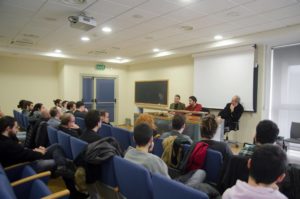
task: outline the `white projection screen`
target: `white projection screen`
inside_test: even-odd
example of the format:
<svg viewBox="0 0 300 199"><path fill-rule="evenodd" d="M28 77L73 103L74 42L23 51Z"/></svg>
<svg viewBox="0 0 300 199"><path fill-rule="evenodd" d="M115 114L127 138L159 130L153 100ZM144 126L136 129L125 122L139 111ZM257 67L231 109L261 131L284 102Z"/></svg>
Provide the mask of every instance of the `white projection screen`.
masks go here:
<svg viewBox="0 0 300 199"><path fill-rule="evenodd" d="M257 81L257 77L258 67L254 64L255 56L255 47L251 46L240 47L216 51L194 55L194 93L197 98L199 103L201 103L203 107L214 109L223 109L227 103L231 101L232 96L237 95L241 96L241 102L246 111L256 111Z"/></svg>

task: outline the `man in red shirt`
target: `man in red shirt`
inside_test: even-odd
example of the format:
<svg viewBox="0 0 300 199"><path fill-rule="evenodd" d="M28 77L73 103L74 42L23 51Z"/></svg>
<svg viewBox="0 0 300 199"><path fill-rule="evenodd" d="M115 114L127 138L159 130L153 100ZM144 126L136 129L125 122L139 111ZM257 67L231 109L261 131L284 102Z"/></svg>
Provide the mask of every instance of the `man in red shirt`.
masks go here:
<svg viewBox="0 0 300 199"><path fill-rule="evenodd" d="M202 109L202 105L197 103L197 100L195 96L190 96L189 99L189 106L186 107L185 110L192 111L201 111ZM194 115L198 116L200 114L191 114Z"/></svg>

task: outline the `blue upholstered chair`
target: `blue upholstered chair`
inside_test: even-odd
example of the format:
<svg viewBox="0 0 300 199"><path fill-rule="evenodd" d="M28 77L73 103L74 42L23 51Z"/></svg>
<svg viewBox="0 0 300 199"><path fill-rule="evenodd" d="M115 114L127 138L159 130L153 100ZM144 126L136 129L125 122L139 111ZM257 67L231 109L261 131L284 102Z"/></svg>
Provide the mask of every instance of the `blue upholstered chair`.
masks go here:
<svg viewBox="0 0 300 199"><path fill-rule="evenodd" d="M60 144L63 149L66 155L66 157L72 160L73 160L73 156L72 153L70 140L71 136L67 134L62 131L58 130L60 131L57 131L58 140L59 146Z"/></svg>
<svg viewBox="0 0 300 199"><path fill-rule="evenodd" d="M103 137L108 137L112 136L112 126L104 124L102 124L100 129L98 130L98 134Z"/></svg>
<svg viewBox="0 0 300 199"><path fill-rule="evenodd" d="M150 172L142 166L133 163L120 157L116 156L113 159L117 182L119 187L120 193L127 198L134 199L152 199L153 197L152 181L151 180Z"/></svg>
<svg viewBox="0 0 300 199"><path fill-rule="evenodd" d="M156 138L152 141L154 141L154 147L152 152L153 154L159 156L157 157L161 157L163 153L164 149L163 148L163 144L162 146L163 139Z"/></svg>
<svg viewBox="0 0 300 199"><path fill-rule="evenodd" d="M204 169L206 172L206 182L213 183L217 184L219 180L220 176L220 172L223 164L223 158L221 153L217 151L211 149L207 149L206 160L205 159Z"/></svg>
<svg viewBox="0 0 300 199"><path fill-rule="evenodd" d="M86 128L85 120L84 119L79 117L75 117L75 123L79 126L82 131L84 131Z"/></svg>
<svg viewBox="0 0 300 199"><path fill-rule="evenodd" d="M128 150L126 149L130 146L133 146L132 139L132 132L128 131L128 130L116 127L113 127L112 130L112 136L116 138L123 150Z"/></svg>
<svg viewBox="0 0 300 199"><path fill-rule="evenodd" d="M185 185L175 181L167 178L164 176L157 174L152 174L153 194L153 199L162 199L164 198L181 199L185 198L190 199L208 199L208 196L204 193L200 191L196 190Z"/></svg>
<svg viewBox="0 0 300 199"><path fill-rule="evenodd" d="M88 144L88 143L84 141L77 138L71 136L70 139L71 149L73 158L75 159L84 149Z"/></svg>
<svg viewBox="0 0 300 199"><path fill-rule="evenodd" d="M48 137L50 144L50 145L56 143L58 143L58 139L57 132L58 130L50 126L48 126L47 129Z"/></svg>

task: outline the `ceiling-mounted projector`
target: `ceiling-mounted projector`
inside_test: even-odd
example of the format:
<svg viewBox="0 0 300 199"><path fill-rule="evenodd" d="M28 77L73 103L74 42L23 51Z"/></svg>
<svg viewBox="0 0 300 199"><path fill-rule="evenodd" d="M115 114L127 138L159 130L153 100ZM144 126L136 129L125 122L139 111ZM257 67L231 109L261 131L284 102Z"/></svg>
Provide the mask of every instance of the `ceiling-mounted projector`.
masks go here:
<svg viewBox="0 0 300 199"><path fill-rule="evenodd" d="M77 16L69 16L68 19L70 21L70 25L72 28L76 28L78 29L87 31L97 26L97 24L96 20L92 17L85 16L81 15Z"/></svg>

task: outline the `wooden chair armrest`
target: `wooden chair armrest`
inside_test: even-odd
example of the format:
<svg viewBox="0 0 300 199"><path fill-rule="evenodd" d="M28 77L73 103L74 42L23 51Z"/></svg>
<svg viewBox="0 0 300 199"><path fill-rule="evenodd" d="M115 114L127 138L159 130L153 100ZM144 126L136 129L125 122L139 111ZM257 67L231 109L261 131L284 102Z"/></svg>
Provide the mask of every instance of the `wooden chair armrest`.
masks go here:
<svg viewBox="0 0 300 199"><path fill-rule="evenodd" d="M42 178L48 176L52 175L51 174L51 172L49 171L44 171L46 172L39 173L35 175L34 175L24 178L21 179L11 183L11 186L14 187L27 182L32 181L36 179Z"/></svg>
<svg viewBox="0 0 300 199"><path fill-rule="evenodd" d="M66 196L70 195L70 191L67 189L57 192L54 193L50 195L46 196L40 199L55 199Z"/></svg>
<svg viewBox="0 0 300 199"><path fill-rule="evenodd" d="M4 168L4 171L7 171L15 168L24 166L29 164L32 162L22 162L24 163L20 163L9 166Z"/></svg>

